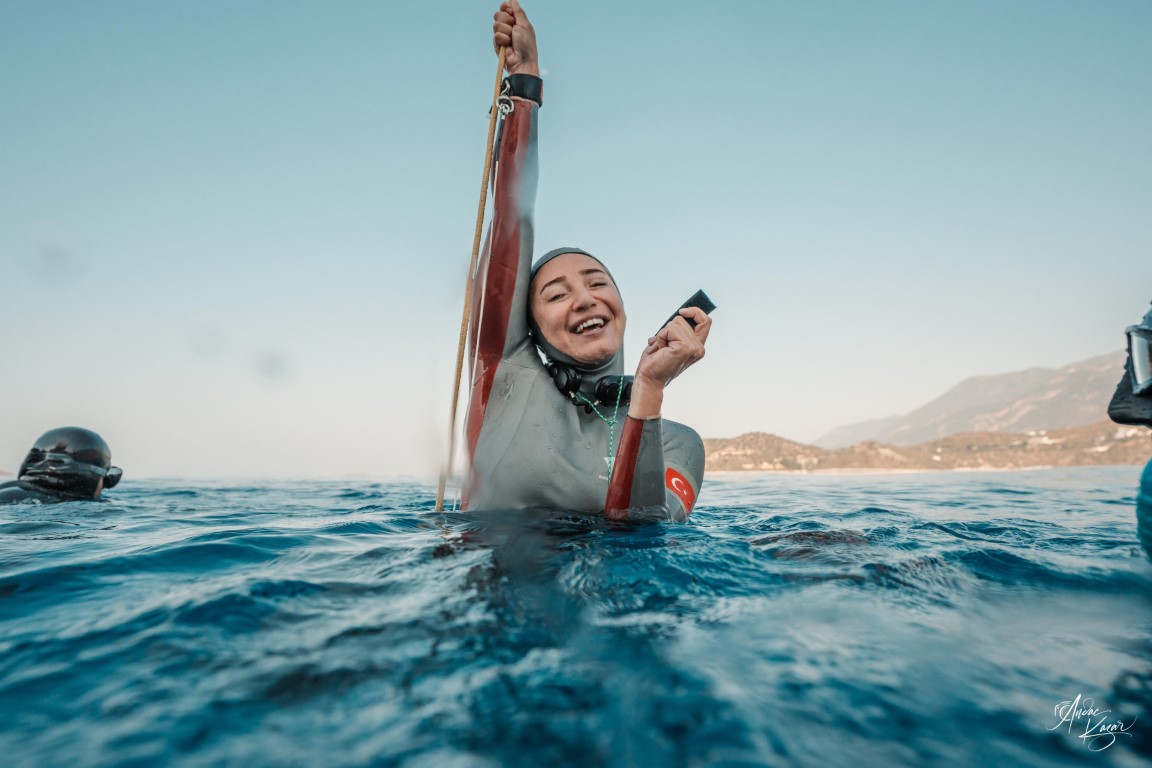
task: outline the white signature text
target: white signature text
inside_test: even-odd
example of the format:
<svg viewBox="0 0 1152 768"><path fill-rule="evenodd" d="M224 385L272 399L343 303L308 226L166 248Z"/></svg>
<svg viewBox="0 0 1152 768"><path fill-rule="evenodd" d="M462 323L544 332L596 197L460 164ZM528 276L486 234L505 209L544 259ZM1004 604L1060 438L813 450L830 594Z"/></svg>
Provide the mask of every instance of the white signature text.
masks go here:
<svg viewBox="0 0 1152 768"><path fill-rule="evenodd" d="M1053 731L1067 727L1068 733L1076 736L1083 741L1090 751L1101 751L1115 744L1119 735L1131 736L1130 731L1136 720L1124 724L1119 718L1110 718L1111 710L1098 708L1092 698L1085 698L1079 694L1074 700L1062 701L1054 707L1054 714L1058 722L1046 730ZM1082 720L1083 730L1079 733ZM1074 727L1078 732L1073 732Z"/></svg>

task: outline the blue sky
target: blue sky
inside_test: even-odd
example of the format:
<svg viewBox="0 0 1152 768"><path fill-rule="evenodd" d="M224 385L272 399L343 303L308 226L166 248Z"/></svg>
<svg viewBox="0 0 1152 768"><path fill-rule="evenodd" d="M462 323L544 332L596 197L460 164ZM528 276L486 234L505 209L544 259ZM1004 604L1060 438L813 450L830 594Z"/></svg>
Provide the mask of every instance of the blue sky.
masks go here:
<svg viewBox="0 0 1152 768"><path fill-rule="evenodd" d="M629 315L631 366L645 338L683 299L702 286L719 305L707 358L670 387L664 413L713 438L760 430L807 441L838 425L910 411L969 376L1062 365L1123 347L1123 328L1143 316L1152 294L1152 116L1147 90L1152 63L1152 4L1145 2L860 2L572 3L541 0L525 6L537 29L546 81L537 218L537 251L574 244L602 256L621 284ZM129 476L435 476L444 449L460 306L474 223L495 62L489 39L493 2L43 2L0 2L0 271L6 286L0 308L0 468L14 469L33 439L48 428L74 423L101 431Z"/></svg>

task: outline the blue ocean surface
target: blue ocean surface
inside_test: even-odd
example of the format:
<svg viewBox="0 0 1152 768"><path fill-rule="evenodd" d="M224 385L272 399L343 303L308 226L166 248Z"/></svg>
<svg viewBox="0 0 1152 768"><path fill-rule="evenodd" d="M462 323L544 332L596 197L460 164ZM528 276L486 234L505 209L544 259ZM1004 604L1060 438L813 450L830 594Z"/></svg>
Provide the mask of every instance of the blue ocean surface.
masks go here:
<svg viewBox="0 0 1152 768"><path fill-rule="evenodd" d="M577 515L543 511L478 516L433 512L434 487L417 483L126 481L102 502L0 506L0 764L7 766L790 766L1149 765L1152 752L1152 564L1136 542L1134 511L1138 466L997 473L709 476L690 523L619 526Z"/></svg>

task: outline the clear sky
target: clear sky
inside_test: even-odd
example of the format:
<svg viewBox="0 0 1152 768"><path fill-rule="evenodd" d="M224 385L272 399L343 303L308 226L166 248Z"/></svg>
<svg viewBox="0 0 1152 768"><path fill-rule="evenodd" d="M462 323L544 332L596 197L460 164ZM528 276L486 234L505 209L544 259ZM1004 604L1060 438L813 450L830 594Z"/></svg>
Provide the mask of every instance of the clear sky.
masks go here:
<svg viewBox="0 0 1152 768"><path fill-rule="evenodd" d="M1145 0L629 2L526 0L546 72L536 250L574 244L601 256L617 277L629 311L629 367L648 336L693 290L704 287L718 305L707 358L670 387L664 413L714 438L761 430L804 441L842 424L911 411L969 376L1062 365L1123 347L1123 327L1141 318L1152 299L1152 4ZM449 398L495 68L489 29L496 2L195 2L0 0L0 468L13 470L41 431L74 423L103 433L128 479L146 476L436 476L447 441Z"/></svg>

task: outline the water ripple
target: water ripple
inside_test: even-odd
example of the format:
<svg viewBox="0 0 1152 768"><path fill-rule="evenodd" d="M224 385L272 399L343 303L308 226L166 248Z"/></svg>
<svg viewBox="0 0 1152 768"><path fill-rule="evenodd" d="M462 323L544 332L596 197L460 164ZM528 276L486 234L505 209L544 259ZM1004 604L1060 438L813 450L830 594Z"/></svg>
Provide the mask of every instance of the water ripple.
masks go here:
<svg viewBox="0 0 1152 768"><path fill-rule="evenodd" d="M1152 566L1136 545L1131 471L1102 468L1044 472L845 476L724 475L709 479L691 523L619 525L556 510L480 515L432 514L433 487L412 483L293 482L236 484L154 480L117 488L107 503L0 507L0 746L11 765L481 765L711 766L960 765L1006 762L1023 766L1140 764L1152 740ZM1081 693L1138 722L1134 734L1106 752L1090 753L1074 735L1052 729L1054 705Z"/></svg>

